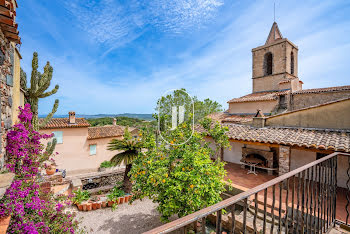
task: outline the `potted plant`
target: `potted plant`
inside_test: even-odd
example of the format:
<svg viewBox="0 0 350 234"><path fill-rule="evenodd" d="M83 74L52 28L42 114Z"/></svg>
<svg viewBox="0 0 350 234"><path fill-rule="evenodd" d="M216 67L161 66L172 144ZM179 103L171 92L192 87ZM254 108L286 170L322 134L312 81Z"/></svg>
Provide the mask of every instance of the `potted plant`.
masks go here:
<svg viewBox="0 0 350 234"><path fill-rule="evenodd" d="M86 203L83 203L83 202L88 200L90 196L89 192L87 191L82 191L81 189L77 189L79 190L74 191L74 196L72 200L74 204L76 204L78 208L79 211L84 210L84 204L86 210Z"/></svg>
<svg viewBox="0 0 350 234"><path fill-rule="evenodd" d="M82 211L86 211L87 210L87 206L88 202L86 201L84 201L81 203L82 207Z"/></svg>
<svg viewBox="0 0 350 234"><path fill-rule="evenodd" d="M56 171L56 165L52 163L53 164L45 164L44 166L46 170L46 174L49 175L53 175Z"/></svg>
<svg viewBox="0 0 350 234"><path fill-rule="evenodd" d="M96 209L100 209L102 206L102 201L98 201L96 204Z"/></svg>
<svg viewBox="0 0 350 234"><path fill-rule="evenodd" d="M92 204L92 209L95 210L97 209L97 202L99 201L99 197L97 196L93 196L90 200Z"/></svg>
<svg viewBox="0 0 350 234"><path fill-rule="evenodd" d="M92 203L88 202L86 205L86 211L91 211L92 209Z"/></svg>
<svg viewBox="0 0 350 234"><path fill-rule="evenodd" d="M110 194L107 195L108 199L108 206L114 205L112 204L116 202L120 204L121 204L124 199L121 200L121 197L124 196L125 193L121 189L116 186L114 186L110 193Z"/></svg>
<svg viewBox="0 0 350 234"><path fill-rule="evenodd" d="M102 208L105 208L107 205L107 197L101 197L100 200Z"/></svg>

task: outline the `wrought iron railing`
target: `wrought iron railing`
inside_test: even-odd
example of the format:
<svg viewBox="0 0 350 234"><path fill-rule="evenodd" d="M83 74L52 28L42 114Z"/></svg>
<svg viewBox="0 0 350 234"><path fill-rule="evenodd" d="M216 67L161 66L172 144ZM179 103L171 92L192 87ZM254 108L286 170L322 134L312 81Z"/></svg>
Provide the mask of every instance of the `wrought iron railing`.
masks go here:
<svg viewBox="0 0 350 234"><path fill-rule="evenodd" d="M350 154L340 153L336 152L301 167L253 188L208 207L169 223L163 225L147 232L147 234L172 232L177 233L185 233L192 229L196 232L207 233L209 220L217 219L211 226L218 234L224 231L228 233L322 233L326 232L335 225L336 219L338 156L346 156L350 160ZM348 207L350 203L350 199L347 195L346 215L346 225L348 222L349 216ZM349 192L350 180L350 166L347 172L348 176L347 187ZM236 212L238 207L240 207L240 212Z"/></svg>

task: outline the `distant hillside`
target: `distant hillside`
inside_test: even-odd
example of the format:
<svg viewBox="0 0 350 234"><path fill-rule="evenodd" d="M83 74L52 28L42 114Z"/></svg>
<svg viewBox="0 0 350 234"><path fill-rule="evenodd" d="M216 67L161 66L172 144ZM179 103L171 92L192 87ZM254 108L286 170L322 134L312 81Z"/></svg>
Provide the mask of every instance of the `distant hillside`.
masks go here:
<svg viewBox="0 0 350 234"><path fill-rule="evenodd" d="M151 121L155 119L152 116L152 114L141 114L129 113L125 113L123 114L101 114L93 115L81 114L77 114L76 117L81 118L91 119L109 117L126 117L139 119L143 120L147 120ZM54 115L54 118L66 118L69 116L67 115ZM39 115L40 118L42 118L46 117L46 115Z"/></svg>

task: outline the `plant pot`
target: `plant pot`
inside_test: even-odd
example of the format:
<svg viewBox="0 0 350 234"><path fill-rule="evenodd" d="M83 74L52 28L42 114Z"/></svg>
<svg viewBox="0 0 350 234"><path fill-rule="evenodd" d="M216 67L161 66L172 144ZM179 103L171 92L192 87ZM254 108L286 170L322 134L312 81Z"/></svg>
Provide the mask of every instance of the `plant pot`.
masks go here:
<svg viewBox="0 0 350 234"><path fill-rule="evenodd" d="M108 206L110 207L116 202L113 201L108 201Z"/></svg>
<svg viewBox="0 0 350 234"><path fill-rule="evenodd" d="M56 168L54 167L46 169L46 174L48 175L52 175L56 172Z"/></svg>
<svg viewBox="0 0 350 234"><path fill-rule="evenodd" d="M102 205L102 202L100 201L96 203L96 209L100 209Z"/></svg>
<svg viewBox="0 0 350 234"><path fill-rule="evenodd" d="M98 203L94 202L92 204L92 210L96 210L97 208L97 204Z"/></svg>
<svg viewBox="0 0 350 234"><path fill-rule="evenodd" d="M120 197L118 198L119 200L119 204L122 204L124 201L124 197Z"/></svg>
<svg viewBox="0 0 350 234"><path fill-rule="evenodd" d="M83 204L76 204L79 211L82 211L83 209Z"/></svg>
<svg viewBox="0 0 350 234"><path fill-rule="evenodd" d="M129 199L129 196L127 194L124 198L124 202L127 203Z"/></svg>
<svg viewBox="0 0 350 234"><path fill-rule="evenodd" d="M92 203L87 203L86 207L86 211L91 211L92 209Z"/></svg>
<svg viewBox="0 0 350 234"><path fill-rule="evenodd" d="M128 194L128 199L130 202L133 196L131 193L129 196Z"/></svg>
<svg viewBox="0 0 350 234"><path fill-rule="evenodd" d="M106 201L102 201L102 206L101 204L102 208L105 208L107 206L107 202Z"/></svg>
<svg viewBox="0 0 350 234"><path fill-rule="evenodd" d="M81 204L82 206L82 211L86 211L87 209L87 203L83 203Z"/></svg>

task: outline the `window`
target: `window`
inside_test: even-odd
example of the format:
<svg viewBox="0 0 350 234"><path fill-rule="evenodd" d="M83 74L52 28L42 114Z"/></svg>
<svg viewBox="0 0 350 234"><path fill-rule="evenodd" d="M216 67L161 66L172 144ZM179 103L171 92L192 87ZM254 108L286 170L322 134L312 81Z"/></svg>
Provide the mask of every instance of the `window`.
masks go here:
<svg viewBox="0 0 350 234"><path fill-rule="evenodd" d="M96 155L96 144L92 144L94 145L90 145L90 155Z"/></svg>
<svg viewBox="0 0 350 234"><path fill-rule="evenodd" d="M61 131L54 131L53 134L54 134L54 138L58 139L57 140L57 144L62 144L63 142L63 132Z"/></svg>
<svg viewBox="0 0 350 234"><path fill-rule="evenodd" d="M14 50L11 46L10 52L10 56L11 68L10 73L6 75L6 84L10 86L13 86L13 82L14 66Z"/></svg>
<svg viewBox="0 0 350 234"><path fill-rule="evenodd" d="M290 66L291 64L291 74L294 75L294 55L292 51L291 53L291 59L290 64L291 62Z"/></svg>
<svg viewBox="0 0 350 234"><path fill-rule="evenodd" d="M271 52L269 52L265 54L264 59L264 74L266 75L270 75L272 74L273 64L273 56Z"/></svg>

